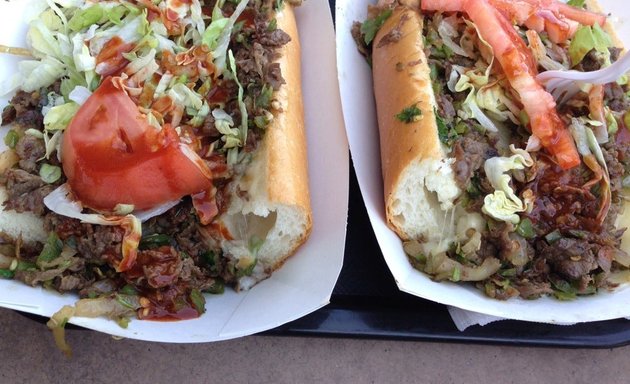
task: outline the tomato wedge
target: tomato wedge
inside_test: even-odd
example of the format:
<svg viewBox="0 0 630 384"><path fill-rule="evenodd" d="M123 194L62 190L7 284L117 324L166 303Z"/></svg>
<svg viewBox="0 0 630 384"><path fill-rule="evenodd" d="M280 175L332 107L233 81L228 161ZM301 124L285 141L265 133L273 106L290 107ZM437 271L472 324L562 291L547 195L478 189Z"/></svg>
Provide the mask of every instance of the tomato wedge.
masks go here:
<svg viewBox="0 0 630 384"><path fill-rule="evenodd" d="M488 0L463 0L449 3L449 10L456 3L462 7L459 11L466 12L478 29L481 35L491 46L494 54L503 69L510 84L519 95L524 108L530 118L532 133L539 138L543 146L553 155L560 166L564 169L569 169L580 164L580 158L572 138L565 125L560 118L555 108L555 102L552 96L536 81L535 76L537 72L535 59L507 18L502 15ZM438 6L444 2L432 0L423 0L421 4L422 9L442 11Z"/></svg>
<svg viewBox="0 0 630 384"><path fill-rule="evenodd" d="M574 35L580 24L591 26L595 24L604 25L607 16L568 5L556 0L489 0L490 4L502 13L512 22L520 25L524 25L538 32L546 31L553 42L560 43L565 41ZM423 10L438 10L443 12L464 11L466 0L423 0L421 5Z"/></svg>
<svg viewBox="0 0 630 384"><path fill-rule="evenodd" d="M181 143L175 130L167 124L160 131L149 124L129 96L115 85L111 78L107 78L82 106L65 131L62 147L62 165L72 192L84 205L97 210L111 211L119 204L131 204L136 209L145 209L192 194L207 190L212 186L210 171L192 149Z"/></svg>

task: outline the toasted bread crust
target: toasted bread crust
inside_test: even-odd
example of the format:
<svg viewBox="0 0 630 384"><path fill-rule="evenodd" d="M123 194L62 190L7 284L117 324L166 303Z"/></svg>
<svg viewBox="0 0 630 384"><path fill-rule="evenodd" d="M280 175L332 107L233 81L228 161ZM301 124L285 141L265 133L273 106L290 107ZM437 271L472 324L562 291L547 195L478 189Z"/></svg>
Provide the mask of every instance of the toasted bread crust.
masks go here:
<svg viewBox="0 0 630 384"><path fill-rule="evenodd" d="M436 104L431 84L430 71L423 49L422 33L422 18L416 10L403 6L397 6L375 37L372 56L374 87L377 109L385 199L388 223L401 237L408 238L394 222L392 210L394 192L406 168L418 160L431 159L439 160L445 157L438 135L435 117ZM421 115L413 122L404 122L396 117L403 109L414 105L421 110ZM397 29L400 31L400 40L388 42L388 36Z"/></svg>
<svg viewBox="0 0 630 384"><path fill-rule="evenodd" d="M275 93L274 98L280 105L280 110L274 111L274 119L267 129L260 149L268 152L267 161L267 189L269 202L290 205L301 208L308 216L309 223L308 227L310 232L311 224L311 216L310 197L308 181L307 150L301 84L301 50L293 7L289 4L285 4L283 10L276 15L277 25L291 37L291 41L280 49L280 57L278 61L286 83Z"/></svg>

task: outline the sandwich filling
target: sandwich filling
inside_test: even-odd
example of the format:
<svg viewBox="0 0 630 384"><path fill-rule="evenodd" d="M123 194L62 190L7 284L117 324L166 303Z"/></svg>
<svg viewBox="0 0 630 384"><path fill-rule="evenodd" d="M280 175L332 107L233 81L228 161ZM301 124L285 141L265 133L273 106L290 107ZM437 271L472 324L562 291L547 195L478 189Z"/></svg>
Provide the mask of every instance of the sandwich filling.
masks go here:
<svg viewBox="0 0 630 384"><path fill-rule="evenodd" d="M530 300L547 294L565 300L613 288L629 279L630 256L622 248L625 194L624 188L630 184L630 89L626 76L606 84L582 84L579 91L565 103L559 105L535 78L536 74L549 70L593 71L610 65L618 59L621 51L604 27L605 17L586 10L582 1L574 7L558 2L527 0L512 2L497 0L446 1L422 1L423 41L435 99L436 125L440 140L453 172L453 181L460 191L447 215L440 243L428 242L423 235L406 242L404 247L414 267L429 274L434 280L471 281L491 298L504 299L519 296ZM376 32L398 7L410 6L395 3L387 6L371 8L368 21L355 24L353 33L361 51L369 58L372 51L387 44L395 44L400 35L396 27L376 40ZM393 117L401 121L423 118L412 104Z"/></svg>

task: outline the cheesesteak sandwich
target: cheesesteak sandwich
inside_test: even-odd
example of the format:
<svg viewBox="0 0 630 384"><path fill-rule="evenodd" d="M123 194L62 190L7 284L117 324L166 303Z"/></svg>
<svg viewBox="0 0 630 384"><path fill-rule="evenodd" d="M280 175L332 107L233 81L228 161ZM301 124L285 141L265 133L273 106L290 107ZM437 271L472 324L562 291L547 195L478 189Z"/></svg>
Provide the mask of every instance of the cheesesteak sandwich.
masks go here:
<svg viewBox="0 0 630 384"><path fill-rule="evenodd" d="M65 307L48 322L59 334L70 316L107 316L125 325L129 318L175 320L199 317L205 310L203 293L222 293L225 285L245 290L269 276L306 240L312 227L300 80L300 49L292 1L221 0L104 1L76 0L34 2L42 11L30 24L27 38L29 49L5 47L5 51L32 57L19 63L19 72L5 84L5 91L18 91L2 113L3 125L10 125L4 141L9 148L1 156L3 210L0 214L1 245L0 270L1 276L64 292L77 292L81 298L74 307Z"/></svg>
<svg viewBox="0 0 630 384"><path fill-rule="evenodd" d="M404 248L412 265L437 280L470 281L491 298L504 299L519 296L528 300L549 295L565 300L615 287L630 280L627 236L624 188L630 184L630 101L626 76L606 85L582 84L580 92L560 106L536 79L536 74L548 70L592 71L611 65L623 50L606 17L594 1L572 1L568 4L549 0L518 0L404 1L383 1L369 9L367 20L352 27L359 49L372 65L379 128L387 223L404 240Z"/></svg>

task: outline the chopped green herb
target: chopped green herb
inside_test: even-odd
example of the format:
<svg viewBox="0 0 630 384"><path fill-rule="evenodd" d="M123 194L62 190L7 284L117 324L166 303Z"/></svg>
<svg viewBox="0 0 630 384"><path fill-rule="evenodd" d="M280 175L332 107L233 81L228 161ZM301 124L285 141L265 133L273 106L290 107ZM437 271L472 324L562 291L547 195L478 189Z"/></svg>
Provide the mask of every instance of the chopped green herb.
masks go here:
<svg viewBox="0 0 630 384"><path fill-rule="evenodd" d="M277 29L277 21L274 17L269 23L267 29L267 31L273 31Z"/></svg>
<svg viewBox="0 0 630 384"><path fill-rule="evenodd" d="M389 17L393 14L391 8L383 11L373 19L369 19L364 22L361 26L361 32L364 36L364 40L367 45L371 44L375 36L378 31Z"/></svg>
<svg viewBox="0 0 630 384"><path fill-rule="evenodd" d="M480 185L480 180L478 176L477 175L473 175L473 176L470 180L470 182L466 189L466 191L469 197L473 199L483 195Z"/></svg>
<svg viewBox="0 0 630 384"><path fill-rule="evenodd" d="M623 121L626 128L630 130L630 111L629 111L625 113L623 117Z"/></svg>
<svg viewBox="0 0 630 384"><path fill-rule="evenodd" d="M273 88L265 83L262 88L260 94L256 99L256 107L259 108L268 108L271 103L272 98L273 94Z"/></svg>
<svg viewBox="0 0 630 384"><path fill-rule="evenodd" d="M248 247L251 254L255 256L258 252L262 245L264 244L265 240L255 235L249 239L249 242Z"/></svg>
<svg viewBox="0 0 630 384"><path fill-rule="evenodd" d="M585 0L569 0L568 2L567 0L567 5L569 5L580 8L584 7L585 3Z"/></svg>
<svg viewBox="0 0 630 384"><path fill-rule="evenodd" d="M18 262L15 270L20 271L36 270L37 268L36 264L34 263L22 260L18 260Z"/></svg>
<svg viewBox="0 0 630 384"><path fill-rule="evenodd" d="M215 279L212 285L203 291L212 294L223 294L225 290L225 285L222 279Z"/></svg>
<svg viewBox="0 0 630 384"><path fill-rule="evenodd" d="M529 239L533 238L536 236L536 232L530 219L528 218L523 218L519 223L516 229L517 233L524 238Z"/></svg>
<svg viewBox="0 0 630 384"><path fill-rule="evenodd" d="M125 329L127 328L130 321L131 320L127 317L121 317L123 318L119 318L116 320L117 324L122 328Z"/></svg>
<svg viewBox="0 0 630 384"><path fill-rule="evenodd" d="M130 309L136 310L139 306L139 302L137 297L138 296L134 295L116 294L115 299L122 305Z"/></svg>
<svg viewBox="0 0 630 384"><path fill-rule="evenodd" d="M454 129L457 134L460 135L467 133L468 129L468 125L463 121L459 121L455 126Z"/></svg>
<svg viewBox="0 0 630 384"><path fill-rule="evenodd" d="M55 232L51 232L48 237L46 242L41 252L37 258L36 263L41 269L44 264L48 263L59 257L62 251L63 245L62 241L60 240Z"/></svg>
<svg viewBox="0 0 630 384"><path fill-rule="evenodd" d="M54 183L60 179L62 175L61 168L58 166L51 165L44 162L40 168L39 174L43 181L49 184Z"/></svg>
<svg viewBox="0 0 630 384"><path fill-rule="evenodd" d="M432 81L435 81L438 77L439 75L437 66L435 63L431 63L429 64L430 70L430 77Z"/></svg>
<svg viewBox="0 0 630 384"><path fill-rule="evenodd" d="M577 289L569 282L560 278L555 277L555 278L552 277L549 279L554 289L554 295L557 299L565 301L575 299L577 295Z"/></svg>
<svg viewBox="0 0 630 384"><path fill-rule="evenodd" d="M210 250L206 252L201 254L201 258L203 262L207 267L210 271L212 273L218 273L220 267L219 262L219 258L218 254Z"/></svg>
<svg viewBox="0 0 630 384"><path fill-rule="evenodd" d="M8 279L12 279L14 276L14 271L12 271L8 269L0 269L0 278Z"/></svg>
<svg viewBox="0 0 630 384"><path fill-rule="evenodd" d="M194 307L200 315L201 314L205 313L205 299L204 297L198 289L192 289L189 296L192 303Z"/></svg>
<svg viewBox="0 0 630 384"><path fill-rule="evenodd" d="M18 134L15 130L11 129L7 133L4 139L5 144L10 148L12 149L16 146L19 139L19 135Z"/></svg>
<svg viewBox="0 0 630 384"><path fill-rule="evenodd" d="M405 107L400 113L395 116L400 121L408 124L418 120L422 113L422 111L417 107L417 103L416 103L408 107Z"/></svg>
<svg viewBox="0 0 630 384"><path fill-rule="evenodd" d="M257 128L263 129L266 128L269 123L269 119L266 116L262 115L260 116L255 116L254 119L254 124L255 124Z"/></svg>
<svg viewBox="0 0 630 384"><path fill-rule="evenodd" d="M438 113L437 110L434 110L438 131L438 135L441 142L447 145L451 144L450 143L450 139L449 130L445 122Z"/></svg>
<svg viewBox="0 0 630 384"><path fill-rule="evenodd" d="M138 293L138 292L134 286L129 284L128 284L121 288L119 292L120 293L124 295L137 295Z"/></svg>
<svg viewBox="0 0 630 384"><path fill-rule="evenodd" d="M453 56L453 52L451 48L444 44L440 45L442 46L434 46L434 48L432 51L432 56L433 56L440 59L449 59Z"/></svg>
<svg viewBox="0 0 630 384"><path fill-rule="evenodd" d="M236 268L236 272L235 270L236 277L250 276L253 272L254 269L257 264L257 258L241 258L237 263Z"/></svg>
<svg viewBox="0 0 630 384"><path fill-rule="evenodd" d="M547 243L552 244L563 237L559 230L555 230L555 231L548 233L545 237Z"/></svg>
<svg viewBox="0 0 630 384"><path fill-rule="evenodd" d="M516 276L516 269L514 268L509 268L511 269L506 269L499 272L499 276L500 275L504 277L512 277Z"/></svg>
<svg viewBox="0 0 630 384"><path fill-rule="evenodd" d="M147 235L142 237L139 246L141 250L151 249L166 245L170 245L172 240L170 236L163 234L154 233L154 234Z"/></svg>
<svg viewBox="0 0 630 384"><path fill-rule="evenodd" d="M580 239L586 239L588 238L590 234L588 231L580 230L568 230L569 234L574 237Z"/></svg>
<svg viewBox="0 0 630 384"><path fill-rule="evenodd" d="M461 271L459 267L455 267L453 270L452 276L451 277L451 281L456 282L457 282L460 280L461 276Z"/></svg>

